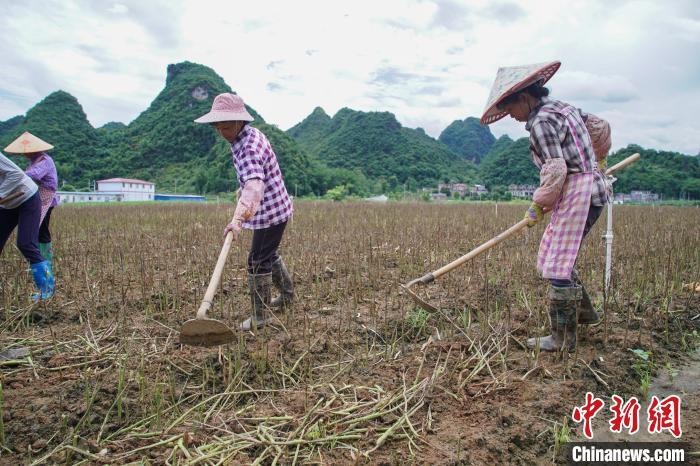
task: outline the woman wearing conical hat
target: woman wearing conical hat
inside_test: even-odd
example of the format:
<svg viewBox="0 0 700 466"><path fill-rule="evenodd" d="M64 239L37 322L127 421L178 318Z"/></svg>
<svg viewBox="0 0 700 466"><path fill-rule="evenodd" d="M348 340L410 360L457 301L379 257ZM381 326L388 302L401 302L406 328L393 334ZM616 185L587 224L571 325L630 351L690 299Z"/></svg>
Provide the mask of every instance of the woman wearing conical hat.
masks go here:
<svg viewBox="0 0 700 466"><path fill-rule="evenodd" d="M41 213L41 202L38 192L38 186L20 168L4 155L0 154L0 253L13 230L17 227L17 247L30 264L34 280L39 292L32 296L34 300L51 298L54 292L54 279L50 263L41 254L38 247L38 235Z"/></svg>
<svg viewBox="0 0 700 466"><path fill-rule="evenodd" d="M25 172L38 186L42 206L41 211L41 221L39 231L39 246L41 254L53 266L53 253L50 223L52 211L58 204L58 197L56 193L58 185L57 171L53 160L46 152L54 147L29 132L25 132L4 150L9 153L16 153L24 155L30 163Z"/></svg>
<svg viewBox="0 0 700 466"><path fill-rule="evenodd" d="M600 320L574 269L581 242L600 215L608 199L604 177L597 168L594 147L585 123L587 115L567 103L548 98L549 91L544 85L560 67L560 62L555 62L500 68L497 75L481 120L481 124L490 124L507 115L522 123L530 134L530 150L533 162L540 171L540 185L533 195L533 201L525 215L530 227L542 220L544 211L551 211L552 215L541 240L536 269L550 282L549 307L551 335L539 338L530 338L527 343L530 348L538 347L545 351L574 350L576 344L577 324L595 324Z"/></svg>

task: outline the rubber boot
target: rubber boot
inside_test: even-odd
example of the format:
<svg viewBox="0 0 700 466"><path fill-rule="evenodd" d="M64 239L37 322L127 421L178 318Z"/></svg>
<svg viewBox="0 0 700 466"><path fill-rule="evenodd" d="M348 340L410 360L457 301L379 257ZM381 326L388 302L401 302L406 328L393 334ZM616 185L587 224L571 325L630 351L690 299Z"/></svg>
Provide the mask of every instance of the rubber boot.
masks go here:
<svg viewBox="0 0 700 466"><path fill-rule="evenodd" d="M32 301L45 300L50 298L53 296L55 288L55 280L51 268L51 266L48 260L34 264L31 264L31 268L35 284L39 292L32 295Z"/></svg>
<svg viewBox="0 0 700 466"><path fill-rule="evenodd" d="M283 309L291 304L294 299L294 286L291 275L290 275L282 258L280 256L272 265L272 281L275 287L280 291L280 295L272 299L271 304L272 307L281 308Z"/></svg>
<svg viewBox="0 0 700 466"><path fill-rule="evenodd" d="M40 252L43 258L48 261L50 266L53 267L53 256L52 243L50 242L48 243L39 243L39 246Z"/></svg>
<svg viewBox="0 0 700 466"><path fill-rule="evenodd" d="M539 344L540 350L549 352L562 351L565 347L570 352L575 351L576 341L577 319L577 310L581 297L581 287L566 287L566 288L550 286L549 303L549 313L550 319L551 335L543 337L537 337L528 339L527 344L528 348L533 349Z"/></svg>
<svg viewBox="0 0 700 466"><path fill-rule="evenodd" d="M240 329L244 331L248 331L260 328L272 319L268 310L271 300L272 272L265 274L249 274L248 279L253 315L240 324Z"/></svg>
<svg viewBox="0 0 700 466"><path fill-rule="evenodd" d="M600 317L596 311L589 296L578 275L576 270L572 270L572 279L576 285L581 288L581 298L578 317L578 323L584 325L591 325L600 322Z"/></svg>
<svg viewBox="0 0 700 466"><path fill-rule="evenodd" d="M581 288L582 298L580 304L578 319L578 323L584 325L589 325L596 324L600 322L600 316L595 310L592 303L590 298L584 287L581 284Z"/></svg>

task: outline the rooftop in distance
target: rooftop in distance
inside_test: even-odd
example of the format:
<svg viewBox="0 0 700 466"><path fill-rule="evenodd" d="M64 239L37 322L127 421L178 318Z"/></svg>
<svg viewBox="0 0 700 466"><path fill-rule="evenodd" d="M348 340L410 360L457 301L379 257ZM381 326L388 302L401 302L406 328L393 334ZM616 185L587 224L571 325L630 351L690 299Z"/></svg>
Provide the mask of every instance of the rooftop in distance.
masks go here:
<svg viewBox="0 0 700 466"><path fill-rule="evenodd" d="M145 184L154 185L154 183L136 179L120 178L112 178L108 179L105 179L96 181L99 183L106 182L118 182L123 183L121 182L134 183Z"/></svg>

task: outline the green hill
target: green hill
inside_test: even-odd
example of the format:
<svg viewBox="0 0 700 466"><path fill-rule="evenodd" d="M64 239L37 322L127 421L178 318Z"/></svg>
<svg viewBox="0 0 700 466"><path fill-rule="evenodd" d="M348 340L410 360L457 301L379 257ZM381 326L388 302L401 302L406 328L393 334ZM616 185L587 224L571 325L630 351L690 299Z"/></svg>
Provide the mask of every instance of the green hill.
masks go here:
<svg viewBox="0 0 700 466"><path fill-rule="evenodd" d="M332 122L331 117L320 107L316 107L310 115L301 122L286 131L292 137L300 143L304 147L313 147L321 142L324 136L329 133Z"/></svg>
<svg viewBox="0 0 700 466"><path fill-rule="evenodd" d="M512 184L538 184L538 173L530 158L528 138L512 140L506 135L494 141L491 132L472 117L452 123L440 136L441 141L433 139L422 130L404 128L390 112L362 112L344 108L331 118L319 106L304 120L285 132L268 123L253 108L247 107L256 120L252 123L267 135L277 155L289 191L301 195L311 193L322 194L335 187L356 195L433 186L442 181L479 182L490 188ZM51 153L56 162L60 180L80 189L88 186L91 180L113 177L141 178L155 182L159 192L222 192L234 190L237 186L229 145L207 125L195 124L193 120L208 111L215 95L233 89L210 68L189 61L168 66L165 86L148 108L129 124L110 122L97 129L92 128L77 98L63 91L55 91L25 113L0 123L0 147L4 147L26 130L54 145ZM668 198L700 199L700 158L674 152L658 151L631 145L611 155L611 164L634 152L641 152L642 160L620 173L615 191L650 190ZM21 157L14 157L22 167L25 163ZM477 170L472 160L481 161Z"/></svg>
<svg viewBox="0 0 700 466"><path fill-rule="evenodd" d="M648 190L661 195L665 198L683 198L700 199L700 158L674 152L645 149L637 145L630 145L610 155L609 160L610 166L639 151L641 159L618 173L618 180L614 185L615 192L628 193L632 190ZM502 136L495 143L480 165L480 179L490 188L512 184L539 184L539 173L531 160L528 137L513 141L507 136Z"/></svg>
<svg viewBox="0 0 700 466"><path fill-rule="evenodd" d="M99 131L104 130L102 131L110 132L124 129L128 128L126 127L128 126L121 122L109 122L98 128L96 129Z"/></svg>
<svg viewBox="0 0 700 466"><path fill-rule="evenodd" d="M615 174L618 179L614 185L615 192L628 193L632 190L649 190L661 195L665 198L683 198L700 199L700 158L696 156L690 156L674 152L645 149L637 145L628 145L627 147L616 152L609 157L609 165L611 166L636 152L640 153L641 159Z"/></svg>
<svg viewBox="0 0 700 466"><path fill-rule="evenodd" d="M488 126L481 125L479 119L474 117L469 117L464 120L457 120L450 124L440 135L438 140L448 146L452 151L477 164L481 162L482 158L486 155L496 140Z"/></svg>
<svg viewBox="0 0 700 466"><path fill-rule="evenodd" d="M514 141L506 135L499 138L493 145L491 149L484 157L479 167L481 179L488 188L492 189L496 186L507 186L511 184L539 184L539 172L531 160L529 149L529 139L525 137Z"/></svg>
<svg viewBox="0 0 700 466"><path fill-rule="evenodd" d="M319 161L333 169L342 169L361 173L365 177L385 185L390 189L398 184L412 188L432 185L443 180L466 181L476 181L476 168L474 164L456 155L443 144L428 136L421 130L405 128L397 121L394 115L388 112L364 112L343 108L329 122L318 109L301 123L289 130L307 151Z"/></svg>
<svg viewBox="0 0 700 466"><path fill-rule="evenodd" d="M217 141L217 134L207 125L195 124L193 120L209 111L214 97L221 92L232 92L231 88L209 67L187 62L168 66L165 87L156 97L149 107L128 125L113 151L121 166L135 176L154 181L164 188L191 187L190 178L187 174L195 167L202 167L201 162L209 159L208 154ZM258 122L263 120L252 108L247 108ZM180 173L174 177L167 175L180 172L177 167L184 169L182 176L186 179L180 180ZM233 176L226 179L233 180Z"/></svg>
<svg viewBox="0 0 700 466"><path fill-rule="evenodd" d="M232 163L229 145L217 135L209 125L196 124L192 121L210 110L213 99L218 93L234 91L210 68L189 61L168 66L165 86L149 107L123 130L125 135L114 151L124 169L141 177L155 181L161 190L182 191L213 192L229 191L238 187ZM294 140L276 127L265 123L264 119L251 106L245 106L255 119L252 124L262 130L270 141L275 151L287 185L297 187L300 195L311 191L310 175L311 166L306 154L300 149Z"/></svg>
<svg viewBox="0 0 700 466"><path fill-rule="evenodd" d="M26 130L55 146L51 154L56 163L60 179L78 186L87 186L93 171L104 164L109 155L102 147L97 132L90 124L81 106L75 97L64 91L56 91L49 95L27 112L26 116L13 118L2 125L10 127L0 133L0 146L4 147ZM26 165L21 161L20 166Z"/></svg>
<svg viewBox="0 0 700 466"><path fill-rule="evenodd" d="M5 140L5 135L10 133L15 134L16 128L23 122L24 118L23 116L15 116L3 122L0 122L0 140ZM18 133L18 135L22 133Z"/></svg>
<svg viewBox="0 0 700 466"><path fill-rule="evenodd" d="M87 186L90 180L113 177L140 178L155 182L159 191L204 192L233 191L237 184L229 147L209 126L193 123L194 119L209 111L214 97L220 92L232 92L231 88L210 68L194 63L184 62L168 66L165 86L147 109L128 125L116 122L107 123L97 130L90 125L77 99L64 91L54 92L29 111L25 117L16 117L0 124L0 142L9 143L25 129L53 144L56 148L50 152L56 161L60 180L75 186ZM310 192L312 188L311 165L305 153L292 138L274 126L266 124L261 116L252 108L247 108L256 121L252 124L262 129L273 145L287 183L296 187L299 194Z"/></svg>

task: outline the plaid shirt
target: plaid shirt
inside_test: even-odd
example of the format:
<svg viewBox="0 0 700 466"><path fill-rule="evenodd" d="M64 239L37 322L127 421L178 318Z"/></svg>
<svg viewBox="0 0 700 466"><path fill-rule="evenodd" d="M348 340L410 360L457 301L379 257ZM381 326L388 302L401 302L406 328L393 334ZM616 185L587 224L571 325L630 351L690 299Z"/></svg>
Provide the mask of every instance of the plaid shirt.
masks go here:
<svg viewBox="0 0 700 466"><path fill-rule="evenodd" d="M248 180L257 178L265 182L265 192L260 206L254 217L242 224L244 228L253 229L262 229L283 223L289 219L293 212L292 203L286 190L276 156L268 140L262 132L247 124L239 134L231 147L233 162L240 186L243 187Z"/></svg>
<svg viewBox="0 0 700 466"><path fill-rule="evenodd" d="M55 193L57 190L58 184L57 171L54 162L50 156L46 153L42 153L31 159L30 165L24 172L42 189L53 192L54 194L53 198L49 201L51 207L56 207L58 204L58 197ZM44 205L45 201L41 203Z"/></svg>
<svg viewBox="0 0 700 466"><path fill-rule="evenodd" d="M580 111L565 103L560 101L543 98L541 105L531 111L525 129L530 132L530 149L533 161L540 169L548 159L557 158L563 158L567 166L567 174L594 172L594 184L591 194L591 205L600 206L605 205L608 199L604 175L597 170L596 161L589 134L581 115ZM577 145L580 141L586 160L581 157ZM563 114L569 114L568 120ZM576 133L575 138L572 134L572 130Z"/></svg>

